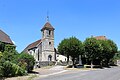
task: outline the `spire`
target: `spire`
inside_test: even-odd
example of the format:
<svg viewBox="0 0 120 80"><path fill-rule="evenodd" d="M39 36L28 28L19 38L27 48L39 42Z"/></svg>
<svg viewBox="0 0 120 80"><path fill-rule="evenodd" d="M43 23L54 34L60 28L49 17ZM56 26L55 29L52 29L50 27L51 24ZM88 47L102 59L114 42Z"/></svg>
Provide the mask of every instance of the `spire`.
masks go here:
<svg viewBox="0 0 120 80"><path fill-rule="evenodd" d="M47 22L49 22L49 12L47 10Z"/></svg>
<svg viewBox="0 0 120 80"><path fill-rule="evenodd" d="M47 18L46 19L47 21L41 30L42 31L46 29L53 30L54 30L53 26L50 24L49 19L49 12L47 10Z"/></svg>

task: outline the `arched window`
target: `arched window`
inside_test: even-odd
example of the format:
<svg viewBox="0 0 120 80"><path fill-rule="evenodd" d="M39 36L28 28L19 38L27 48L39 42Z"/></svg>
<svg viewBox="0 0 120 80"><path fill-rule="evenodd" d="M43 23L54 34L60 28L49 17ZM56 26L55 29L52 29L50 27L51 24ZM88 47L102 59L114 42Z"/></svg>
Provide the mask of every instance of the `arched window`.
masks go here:
<svg viewBox="0 0 120 80"><path fill-rule="evenodd" d="M48 61L52 61L52 56L50 54L48 57Z"/></svg>
<svg viewBox="0 0 120 80"><path fill-rule="evenodd" d="M49 45L51 45L51 42L49 42Z"/></svg>

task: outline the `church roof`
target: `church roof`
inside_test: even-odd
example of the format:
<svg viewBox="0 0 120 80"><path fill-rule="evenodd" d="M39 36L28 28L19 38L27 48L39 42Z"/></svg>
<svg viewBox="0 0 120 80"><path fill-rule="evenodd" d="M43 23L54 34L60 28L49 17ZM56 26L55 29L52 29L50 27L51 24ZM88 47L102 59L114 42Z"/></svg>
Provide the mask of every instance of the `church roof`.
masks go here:
<svg viewBox="0 0 120 80"><path fill-rule="evenodd" d="M4 32L1 30L0 31L0 41L6 43L14 45L13 44L13 43L9 36Z"/></svg>
<svg viewBox="0 0 120 80"><path fill-rule="evenodd" d="M38 40L28 45L23 51L23 52L27 52L27 50L37 47L38 44L41 43L41 39L39 40Z"/></svg>
<svg viewBox="0 0 120 80"><path fill-rule="evenodd" d="M54 29L53 27L48 21L43 27L41 30L42 31L45 29L55 30Z"/></svg>
<svg viewBox="0 0 120 80"><path fill-rule="evenodd" d="M98 36L94 37L95 39L100 40L107 40L106 36Z"/></svg>

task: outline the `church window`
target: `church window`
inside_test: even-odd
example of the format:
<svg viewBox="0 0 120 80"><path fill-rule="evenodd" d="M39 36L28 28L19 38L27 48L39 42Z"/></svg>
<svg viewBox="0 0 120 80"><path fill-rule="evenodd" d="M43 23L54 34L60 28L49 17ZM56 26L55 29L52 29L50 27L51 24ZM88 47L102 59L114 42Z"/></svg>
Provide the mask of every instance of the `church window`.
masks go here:
<svg viewBox="0 0 120 80"><path fill-rule="evenodd" d="M50 36L51 32L49 29L49 34Z"/></svg>
<svg viewBox="0 0 120 80"><path fill-rule="evenodd" d="M49 30L47 30L46 33L49 38Z"/></svg>
<svg viewBox="0 0 120 80"><path fill-rule="evenodd" d="M50 54L48 57L48 61L52 61L52 56Z"/></svg>
<svg viewBox="0 0 120 80"><path fill-rule="evenodd" d="M38 62L39 60L39 48L38 50Z"/></svg>
<svg viewBox="0 0 120 80"><path fill-rule="evenodd" d="M51 42L49 42L49 45L51 45Z"/></svg>

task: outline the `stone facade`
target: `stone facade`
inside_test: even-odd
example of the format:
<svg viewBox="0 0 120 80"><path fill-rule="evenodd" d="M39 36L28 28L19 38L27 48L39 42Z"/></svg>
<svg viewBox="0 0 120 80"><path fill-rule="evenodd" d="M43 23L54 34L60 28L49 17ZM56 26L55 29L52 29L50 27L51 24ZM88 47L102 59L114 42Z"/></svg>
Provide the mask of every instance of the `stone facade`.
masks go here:
<svg viewBox="0 0 120 80"><path fill-rule="evenodd" d="M41 30L43 35L42 36L42 53L43 57L42 55L42 61L55 61L55 56L54 43L54 30L48 29L44 28L46 29Z"/></svg>

